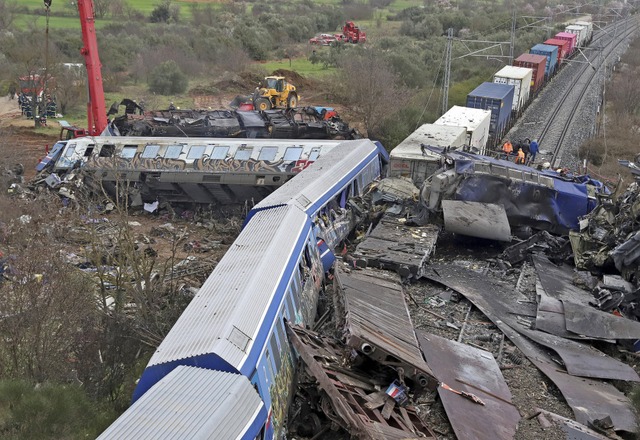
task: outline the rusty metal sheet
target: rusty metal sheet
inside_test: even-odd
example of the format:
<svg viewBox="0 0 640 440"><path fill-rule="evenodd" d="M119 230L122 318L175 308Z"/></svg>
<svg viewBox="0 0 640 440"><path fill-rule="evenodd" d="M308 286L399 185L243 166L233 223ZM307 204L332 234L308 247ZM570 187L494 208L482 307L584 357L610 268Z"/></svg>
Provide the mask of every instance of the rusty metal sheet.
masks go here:
<svg viewBox="0 0 640 440"><path fill-rule="evenodd" d="M572 272L554 265L546 257L535 255L533 259L538 277L545 292L550 296L563 302L566 328L570 332L588 337L613 340L618 339L640 339L640 322L620 317L595 309L587 304L593 298L590 293L573 285L572 280Z"/></svg>
<svg viewBox="0 0 640 440"><path fill-rule="evenodd" d="M287 332L289 339L303 361L308 371L318 381L318 387L326 393L331 404L331 409L323 407L325 415L348 431L353 438L372 440L385 440L436 439L436 436L411 407L402 408L396 405L390 396L384 395L385 406L392 408L387 417L383 417L381 408L370 405L371 399L362 388L349 382L355 383L370 380L370 388L374 388L373 378L346 369L342 360L342 352L349 352L348 348L335 339L326 337L312 331L288 325ZM352 375L354 380L343 380Z"/></svg>
<svg viewBox="0 0 640 440"><path fill-rule="evenodd" d="M370 266L397 271L403 278L418 278L422 275L424 267L435 250L439 229L436 225L427 225L419 227L407 227L398 219L386 213L374 230L356 248L355 256L366 258Z"/></svg>
<svg viewBox="0 0 640 440"><path fill-rule="evenodd" d="M512 395L492 354L486 351L418 330L418 338L427 362L432 368L439 380L458 390L474 394L486 404L480 405L440 387L438 391L446 412L457 438L472 440L490 440L513 439L520 416L519 412L511 401Z"/></svg>
<svg viewBox="0 0 640 440"><path fill-rule="evenodd" d="M511 327L519 325L503 304L512 297L512 287L502 285L500 281L463 268L454 266L435 265L430 267L434 274L424 274L427 278L440 283L462 294L483 312L527 357L530 361L556 384L572 409L577 420L585 425L593 420L600 419L607 415L611 416L616 430L633 432L637 430L635 416L628 398L610 384L591 379L573 376L561 371L548 355Z"/></svg>
<svg viewBox="0 0 640 440"><path fill-rule="evenodd" d="M381 275L369 270L346 272L338 266L335 275L336 282L343 295L346 315L345 338L347 344L379 362L397 369L402 368L404 375L413 379L423 386L428 386L429 376L433 377L433 373L423 359L406 303L402 286L397 279L381 278Z"/></svg>
<svg viewBox="0 0 640 440"><path fill-rule="evenodd" d="M445 229L448 232L469 236L507 242L511 241L511 231L506 212L503 206L495 204L465 201L447 200L442 200L442 206Z"/></svg>

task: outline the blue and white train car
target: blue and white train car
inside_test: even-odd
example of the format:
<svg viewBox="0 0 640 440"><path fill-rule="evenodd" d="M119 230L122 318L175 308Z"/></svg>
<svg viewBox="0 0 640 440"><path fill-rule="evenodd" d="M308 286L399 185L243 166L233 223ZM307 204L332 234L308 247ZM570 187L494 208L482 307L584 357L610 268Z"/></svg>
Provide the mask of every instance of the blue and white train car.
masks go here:
<svg viewBox="0 0 640 440"><path fill-rule="evenodd" d="M153 410L156 404L182 412L175 422L183 428L172 438L191 438L188 433L207 431L194 431L194 424L209 424L208 418L192 417L183 407L191 408L190 395L182 393L169 394L164 388L171 389L171 380L188 372L176 373L179 367L199 368L227 375L235 381L239 375L245 378L261 399L264 411L256 404L249 404L230 413L220 406L216 397L211 399L210 420L220 420L219 411L226 414L224 424L244 427L234 435L208 438L280 438L285 432L284 423L292 393L295 371L295 355L286 335L285 320L303 326L313 324L324 274L318 242L316 217L334 201L339 206L342 199L361 192L372 181L380 177L382 148L368 140L354 143L345 142L322 157L311 167L296 177L302 183L295 185L293 181L287 188L287 196L255 210L237 238L151 358L134 393L132 407L103 434L103 438L123 438L119 435L136 417L152 427L155 416L158 424L165 423L166 412ZM156 428L137 430L137 438L159 439ZM203 385L211 380L202 372ZM207 409L193 409L198 414Z"/></svg>
<svg viewBox="0 0 640 440"><path fill-rule="evenodd" d="M246 377L232 373L185 366L178 366L129 408L118 420L99 436L97 440L116 439L153 439L158 440L181 439L258 439L267 418L265 405L257 392Z"/></svg>
<svg viewBox="0 0 640 440"><path fill-rule="evenodd" d="M135 402L178 366L185 365L238 374L247 377L256 388L269 412L265 425L265 439L281 433L289 401L294 372L294 359L286 335L284 319L300 325L311 325L315 317L318 295L323 279L323 270L312 223L302 211L286 206L282 206L256 214L224 256L151 358L132 397Z"/></svg>
<svg viewBox="0 0 640 440"><path fill-rule="evenodd" d="M368 186L383 175L385 166L389 161L388 154L382 145L363 138L362 140L344 141L331 152L318 159L316 165L306 170L295 179L290 181L256 205L248 214L245 220L246 225L257 212L280 206L288 205L296 207L307 214L315 224L323 259L323 264L326 271L333 264L334 258L330 250L334 248L354 229L356 220L354 213L347 204L348 198L362 196Z"/></svg>

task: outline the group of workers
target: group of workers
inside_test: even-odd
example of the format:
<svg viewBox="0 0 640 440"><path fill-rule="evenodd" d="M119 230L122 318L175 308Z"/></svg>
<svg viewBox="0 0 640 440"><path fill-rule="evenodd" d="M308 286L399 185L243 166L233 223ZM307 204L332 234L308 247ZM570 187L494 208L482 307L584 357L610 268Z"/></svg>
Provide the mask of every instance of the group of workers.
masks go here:
<svg viewBox="0 0 640 440"><path fill-rule="evenodd" d="M515 157L514 163L518 164L527 165L533 163L539 150L539 145L536 139L532 141L527 138L524 141L516 142L515 146L507 139L501 148L503 153L502 158L507 160L511 160L511 158Z"/></svg>

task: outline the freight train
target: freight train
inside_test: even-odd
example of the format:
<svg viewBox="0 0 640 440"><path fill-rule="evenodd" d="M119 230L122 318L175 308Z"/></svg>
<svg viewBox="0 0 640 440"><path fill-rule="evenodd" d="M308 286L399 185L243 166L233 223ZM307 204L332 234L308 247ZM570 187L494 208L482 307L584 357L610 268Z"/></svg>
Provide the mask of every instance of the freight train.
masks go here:
<svg viewBox="0 0 640 440"><path fill-rule="evenodd" d="M423 124L391 151L390 176L403 176L413 178L415 184L420 186L424 180L440 167L440 156L421 146L426 145L443 148L462 149L483 155L495 147L545 85L549 82L562 66L582 48L591 42L593 35L593 23L579 21L565 27L564 31L557 34L543 43L534 45L529 51L514 59L512 66L506 66L494 74L493 82L484 82L467 95L466 107L454 106L439 119L432 124Z"/></svg>
<svg viewBox="0 0 640 440"><path fill-rule="evenodd" d="M129 438L150 439L200 438L223 439L261 439L282 438L286 429L284 424L295 375L296 356L286 336L287 322L304 326L313 324L319 295L322 289L325 271L332 262L323 255L332 252L321 244L346 238L358 209L352 209L352 198L364 194L369 184L383 176L388 157L384 148L368 140L346 141L318 159L314 166L304 171L254 208L249 214L242 231L158 348L141 376L134 394L132 406L100 436L100 440Z"/></svg>

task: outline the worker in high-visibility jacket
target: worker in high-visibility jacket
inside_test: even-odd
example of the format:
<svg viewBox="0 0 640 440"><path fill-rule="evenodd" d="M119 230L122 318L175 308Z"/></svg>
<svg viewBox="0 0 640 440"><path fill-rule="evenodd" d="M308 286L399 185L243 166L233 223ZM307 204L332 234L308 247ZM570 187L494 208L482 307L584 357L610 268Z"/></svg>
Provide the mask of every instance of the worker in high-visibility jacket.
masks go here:
<svg viewBox="0 0 640 440"><path fill-rule="evenodd" d="M510 141L509 140L505 140L507 141L503 144L503 147L504 159L508 159L511 154L513 154L513 147Z"/></svg>
<svg viewBox="0 0 640 440"><path fill-rule="evenodd" d="M524 165L525 163L526 157L524 152L522 148L519 148L517 154L517 156L515 162L516 164L520 164Z"/></svg>

